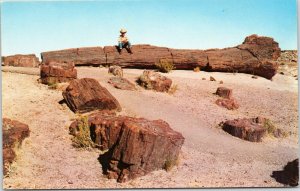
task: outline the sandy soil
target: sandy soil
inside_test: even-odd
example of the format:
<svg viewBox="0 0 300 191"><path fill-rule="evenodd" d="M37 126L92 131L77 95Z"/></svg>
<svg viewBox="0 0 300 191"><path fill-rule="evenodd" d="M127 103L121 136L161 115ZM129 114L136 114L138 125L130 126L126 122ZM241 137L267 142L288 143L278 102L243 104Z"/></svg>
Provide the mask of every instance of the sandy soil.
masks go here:
<svg viewBox="0 0 300 191"><path fill-rule="evenodd" d="M173 95L145 90L139 87L137 91L117 90L107 83L110 76L105 68L81 67L78 70L78 78L88 77L95 78L118 99L123 109L122 114L143 117L150 119L162 119L168 122L173 129L182 133L185 139L180 159L180 164L169 172L160 170L128 182L120 184L113 180L106 179L102 174L101 166L97 159L99 155L99 150L79 150L72 147L68 127L71 122L76 116L65 104L61 105L59 101L63 99L61 91L48 89L48 87L37 82L38 69L14 68L14 72L2 72L2 108L3 116L28 124L31 131L30 137L25 140L14 164L9 177L4 178L4 188L20 189L25 188L142 188L213 187L279 187L283 186L270 177L272 171L279 170L289 161L297 158L298 148L298 81L291 77L277 74L272 81L260 77L253 79L251 75L243 74L215 73L184 71L175 71L165 75L170 77L179 88ZM285 138L278 138L267 137L260 143L247 142L232 136L224 132L218 127L219 123L227 119L234 119L240 117L264 116L269 118L278 126L291 134ZM233 88L233 95L242 107L235 111L229 111L216 105L214 101L218 98L213 94L219 86ZM143 71L134 69L126 69L123 76L133 82ZM212 76L218 80L214 82L208 80ZM9 71L11 67L3 67L2 70ZM28 70L31 75L23 74ZM219 85L221 79L225 84ZM201 80L204 76L207 80Z"/></svg>

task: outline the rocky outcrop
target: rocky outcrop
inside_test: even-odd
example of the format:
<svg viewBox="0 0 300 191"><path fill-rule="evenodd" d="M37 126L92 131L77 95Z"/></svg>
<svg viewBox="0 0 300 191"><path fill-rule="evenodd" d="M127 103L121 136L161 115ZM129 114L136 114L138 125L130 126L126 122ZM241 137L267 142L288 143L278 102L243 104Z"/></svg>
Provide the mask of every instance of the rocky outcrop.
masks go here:
<svg viewBox="0 0 300 191"><path fill-rule="evenodd" d="M121 116L110 115L106 113L105 115L97 114L89 117L89 122L92 140L97 144L102 151L108 151L99 156L99 160L102 165L103 171L109 178L117 179L118 182L124 182L129 180L146 174L154 170L163 169L169 170L172 166L176 165L181 147L184 142L184 138L180 133L173 130L170 127L167 123L161 120L156 120L152 121L142 118L136 118ZM71 130L72 130L72 134L76 134L76 122L73 122Z"/></svg>
<svg viewBox="0 0 300 191"><path fill-rule="evenodd" d="M296 159L292 161L287 163L287 164L283 169L282 171L273 171L272 175L270 176L276 179L276 181L285 185L294 186L298 186L299 178L299 164L298 159Z"/></svg>
<svg viewBox="0 0 300 191"><path fill-rule="evenodd" d="M2 57L2 65L7 66L24 67L39 67L40 63L38 58L33 54L25 55L24 55L19 54L10 56Z"/></svg>
<svg viewBox="0 0 300 191"><path fill-rule="evenodd" d="M121 111L121 107L119 103L110 93L107 89L101 86L99 82L94 79L88 78L84 78L82 79L77 79L70 82L70 84L62 94L67 104L72 111L80 113L96 110L114 110Z"/></svg>
<svg viewBox="0 0 300 191"><path fill-rule="evenodd" d="M176 69L183 69L192 70L197 67L202 71L236 72L248 73L258 75L270 79L275 75L279 65L275 62L280 54L280 49L277 42L274 41L273 38L252 35L247 37L242 44L235 47L221 49L199 50L173 49L148 45L134 45L132 49L134 53L130 54L125 52L120 55L115 46L110 46L90 48L85 48L71 49L41 53L43 62L48 60L67 61L74 61L75 65L117 65L122 67L146 69L154 69L156 68L155 64L160 62L160 60L167 60L173 63Z"/></svg>
<svg viewBox="0 0 300 191"><path fill-rule="evenodd" d="M128 80L124 78L118 77L113 77L109 79L108 83L115 87L115 88L125 90L136 90L135 84L132 83Z"/></svg>
<svg viewBox="0 0 300 191"><path fill-rule="evenodd" d="M25 124L15 120L11 120L7 118L3 118L2 130L3 134L3 169L4 175L8 175L9 171L10 164L13 162L16 156L16 152L15 149L20 147L24 139L29 136L30 133L28 125Z"/></svg>
<svg viewBox="0 0 300 191"><path fill-rule="evenodd" d="M255 142L260 142L267 131L267 129L264 125L266 119L259 117L258 118L254 118L246 119L246 118L231 120L225 121L223 124L223 130L232 135L248 141Z"/></svg>
<svg viewBox="0 0 300 191"><path fill-rule="evenodd" d="M172 80L166 77L159 74L159 73L147 70L145 70L141 76L139 78L137 82L143 87L147 89L152 89L159 92L168 92L172 84Z"/></svg>
<svg viewBox="0 0 300 191"><path fill-rule="evenodd" d="M48 61L50 62L43 63L40 68L40 78L42 83L45 84L53 84L65 82L68 82L72 80L77 78L77 71L73 62L66 62L52 61Z"/></svg>

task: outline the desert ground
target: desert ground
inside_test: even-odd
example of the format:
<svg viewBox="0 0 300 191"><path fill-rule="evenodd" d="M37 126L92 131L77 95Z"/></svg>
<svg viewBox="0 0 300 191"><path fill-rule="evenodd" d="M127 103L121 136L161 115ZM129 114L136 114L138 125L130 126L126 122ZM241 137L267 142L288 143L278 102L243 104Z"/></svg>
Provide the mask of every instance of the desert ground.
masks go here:
<svg viewBox="0 0 300 191"><path fill-rule="evenodd" d="M92 67L77 67L78 78L88 77L97 79L120 103L123 109L121 114L150 119L162 119L169 123L172 128L181 133L185 138L185 142L182 148L179 165L168 172L160 170L124 183L117 183L115 179L107 179L102 173L101 165L98 160L100 150L85 150L73 148L68 129L69 125L77 116L64 104L58 103L63 99L61 90L54 90L38 82L39 76L39 68L26 68L2 67L2 111L3 117L14 119L29 125L31 136L25 139L16 159L11 168L10 176L3 179L4 188L26 189L100 188L188 188L215 187L280 187L284 186L271 177L273 171L281 170L287 162L298 158L298 81L293 76L277 74L271 81L261 77L253 80L252 75L237 73L198 72L178 70L163 75L170 77L177 86L177 90L172 94L155 92L138 87L137 91L130 91L116 89L106 82L113 76L107 73L108 68ZM276 138L268 136L258 143L250 142L234 137L222 130L217 124L229 119L257 117L258 116L267 117L279 128L287 132L288 136L281 138ZM233 89L233 95L240 105L238 110L228 110L215 104L217 97L214 93L219 86L224 86ZM124 77L134 82L143 70L133 69L124 69ZM218 81L209 81L210 76L214 77ZM225 84L220 84L221 79Z"/></svg>

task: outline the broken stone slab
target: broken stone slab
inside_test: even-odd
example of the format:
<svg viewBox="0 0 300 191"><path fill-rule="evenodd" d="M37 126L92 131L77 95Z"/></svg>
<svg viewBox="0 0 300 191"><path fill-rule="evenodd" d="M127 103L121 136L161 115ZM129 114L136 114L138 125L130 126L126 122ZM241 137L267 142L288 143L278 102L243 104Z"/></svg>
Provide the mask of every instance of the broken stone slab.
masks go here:
<svg viewBox="0 0 300 191"><path fill-rule="evenodd" d="M121 107L118 101L110 93L106 88L102 87L98 81L94 79L88 78L83 78L81 79L77 79L70 82L70 84L62 94L66 102L70 109L74 112L82 113L91 111L96 110L112 110L121 111Z"/></svg>
<svg viewBox="0 0 300 191"><path fill-rule="evenodd" d="M40 79L43 84L47 84L49 85L59 83L68 82L73 80L77 78L77 71L73 62L62 62L54 61L50 61L41 65L40 70Z"/></svg>
<svg viewBox="0 0 300 191"><path fill-rule="evenodd" d="M128 80L124 78L120 77L113 77L109 79L108 83L115 87L115 88L125 90L136 90L135 84L132 83Z"/></svg>
<svg viewBox="0 0 300 191"><path fill-rule="evenodd" d="M8 175L11 163L15 160L16 154L16 150L14 149L18 149L21 146L22 142L25 138L29 136L30 133L28 125L25 124L18 121L9 119L7 118L3 118L2 130L3 134L3 171L5 176Z"/></svg>
<svg viewBox="0 0 300 191"><path fill-rule="evenodd" d="M40 63L39 59L34 55L36 54L21 55L23 54L19 54L15 55L2 57L2 65L6 66L23 67L39 67Z"/></svg>
<svg viewBox="0 0 300 191"><path fill-rule="evenodd" d="M168 92L172 84L172 80L158 73L153 71L145 70L138 80L138 84L147 89L152 89L159 92Z"/></svg>
<svg viewBox="0 0 300 191"><path fill-rule="evenodd" d="M223 123L223 125L222 129L228 133L232 135L248 141L255 142L260 142L265 134L266 134L267 130L264 126L263 128L263 122L264 118L254 118L246 119L248 118L244 118L240 119L228 120Z"/></svg>
<svg viewBox="0 0 300 191"><path fill-rule="evenodd" d="M89 117L89 122L92 140L98 145L101 151L107 151L99 156L99 160L103 169L103 173L107 175L107 177L117 179L118 182L124 182L137 177L145 175L152 171L162 169L166 169L168 170L178 162L179 153L184 142L184 138L180 133L173 130L165 121L159 120L153 120L153 121L142 118L136 118L124 116L117 116L108 114L104 115L100 113ZM71 130L76 135L76 122L73 122Z"/></svg>

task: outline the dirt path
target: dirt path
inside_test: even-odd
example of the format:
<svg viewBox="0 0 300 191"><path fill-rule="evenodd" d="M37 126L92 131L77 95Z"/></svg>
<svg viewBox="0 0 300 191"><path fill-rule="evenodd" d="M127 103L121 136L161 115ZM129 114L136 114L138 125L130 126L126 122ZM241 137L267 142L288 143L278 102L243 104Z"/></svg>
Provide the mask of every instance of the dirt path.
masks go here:
<svg viewBox="0 0 300 191"><path fill-rule="evenodd" d="M281 169L286 162L297 158L298 142L298 124L297 81L286 76L275 76L273 82L262 78L252 79L250 75L240 74L207 73L203 72L195 73L188 71L175 71L168 74L178 86L177 92L173 95L144 90L140 88L136 91L124 91L115 89L107 83L109 76L106 69L82 67L78 69L79 78L86 77L96 78L105 87L118 99L123 109L122 113L127 115L143 117L150 119L162 119L168 122L172 128L182 133L186 140L182 150L180 165L169 172L161 170L153 172L146 176L121 184L113 180L106 179L101 172L101 166L98 161L99 152L78 150L71 146L70 135L68 135L68 126L75 115L65 106L58 103L62 98L61 92L56 90L49 90L46 86L37 83L38 76L13 73L2 72L2 101L3 117L15 119L28 124L31 131L30 137L26 139L19 154L10 177L4 179L4 188L106 188L139 187L215 187L223 186L230 187L258 187L283 186L270 177L272 171ZM262 115L271 119L277 126L286 130L291 134L288 138L276 139L268 137L261 143L251 143L231 136L216 127L222 120L240 117L254 117ZM201 80L203 76L208 80L210 75L224 82L223 86L233 88L233 94L242 107L236 111L230 111L219 107L213 103L218 98L213 94L220 83ZM143 72L140 70L124 70L125 77L132 81Z"/></svg>

